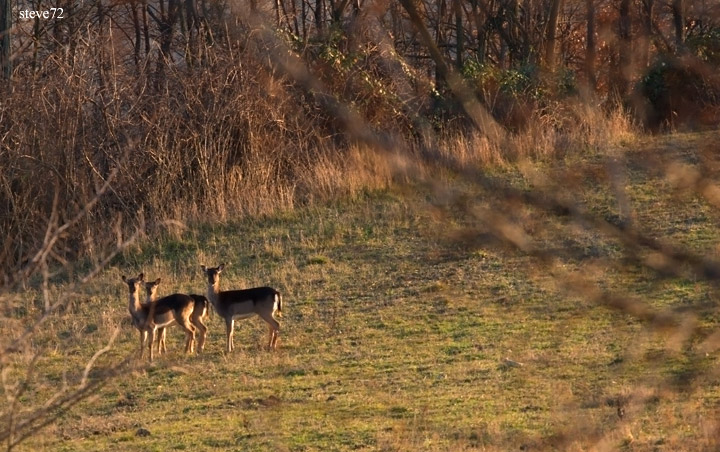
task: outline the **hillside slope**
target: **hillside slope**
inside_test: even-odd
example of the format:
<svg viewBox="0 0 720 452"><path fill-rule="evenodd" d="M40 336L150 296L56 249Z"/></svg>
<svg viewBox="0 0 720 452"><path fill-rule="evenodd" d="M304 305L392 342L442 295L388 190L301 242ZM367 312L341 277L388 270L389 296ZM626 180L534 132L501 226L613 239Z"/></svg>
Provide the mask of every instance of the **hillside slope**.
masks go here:
<svg viewBox="0 0 720 452"><path fill-rule="evenodd" d="M542 207L503 200L468 178L445 174L445 184L421 182L270 217L196 226L126 253L77 297L77 302L48 322L33 347L50 351L38 359L32 386L20 404L39 403L66 381L76 379L91 356L105 344L118 323L122 329L112 349L100 358L99 369L137 350L137 333L127 321L127 293L119 277L143 271L150 278L163 277L161 292L205 292L200 266L229 262L221 287L228 289L270 284L283 292L285 302L279 348L275 353L263 350L267 329L259 318L236 322L235 352L224 353L224 326L217 314L211 319L209 342L202 356L183 356L181 331L175 327L168 332L169 353L150 365L134 360L123 373L22 445L19 450L271 450L275 451L348 450L716 450L719 417L717 289L696 276L677 277L663 270L662 255L645 250L636 252L626 243L585 222L555 215ZM717 256L719 216L712 195L674 187L692 187L677 174L704 174L707 188L716 178L718 132L652 138L610 159L595 154L556 162L493 170L488 175L529 194L545 192L571 199L592 217L617 225L627 216L639 233L698 255ZM510 219L532 241L532 253L494 239L498 215ZM16 310L3 322L22 322L38 314L40 293L32 291L18 295ZM638 302L646 311L608 302L599 292ZM621 202L616 186L625 187L626 205ZM18 363L30 357L13 356Z"/></svg>

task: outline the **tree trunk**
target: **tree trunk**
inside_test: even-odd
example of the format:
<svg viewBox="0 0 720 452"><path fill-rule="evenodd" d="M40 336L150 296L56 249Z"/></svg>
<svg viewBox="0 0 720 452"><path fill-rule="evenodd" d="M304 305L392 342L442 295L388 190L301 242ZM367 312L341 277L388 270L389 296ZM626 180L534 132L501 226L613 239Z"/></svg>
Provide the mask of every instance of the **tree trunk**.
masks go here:
<svg viewBox="0 0 720 452"><path fill-rule="evenodd" d="M307 10L306 1L304 0L300 0L301 2L301 13L302 35L302 40L304 44L307 40Z"/></svg>
<svg viewBox="0 0 720 452"><path fill-rule="evenodd" d="M193 32L198 30L200 23L198 10L196 0L185 0L185 14L186 24L189 36L188 40L191 39L193 35Z"/></svg>
<svg viewBox="0 0 720 452"><path fill-rule="evenodd" d="M180 11L180 0L168 0L166 12L164 1L160 0L158 3L159 9L159 15L154 14L152 9L147 9L148 14L154 19L157 24L159 32L160 54L158 57L155 78L155 85L156 89L160 89L165 77L165 67L168 61L172 61L172 46L174 27L178 19Z"/></svg>
<svg viewBox="0 0 720 452"><path fill-rule="evenodd" d="M162 24L160 28L160 46L163 57L169 60L172 59L171 51L172 45L174 27L178 17L179 9L179 0L168 0L168 6L167 15L162 18Z"/></svg>
<svg viewBox="0 0 720 452"><path fill-rule="evenodd" d="M315 17L315 22L318 35L322 34L324 22L324 9L325 9L323 0L316 0L315 5L315 9L314 13Z"/></svg>
<svg viewBox="0 0 720 452"><path fill-rule="evenodd" d="M145 46L145 56L148 56L150 52L150 36L148 18L148 14L149 6L147 0L143 0L142 4L142 8L143 16L142 14L143 22L143 34Z"/></svg>
<svg viewBox="0 0 720 452"><path fill-rule="evenodd" d="M644 70L647 68L649 60L649 51L652 32L652 24L654 4L654 0L643 0L642 5L643 9L642 28L642 36L640 42L641 47L639 52L640 58L639 64L640 70Z"/></svg>
<svg viewBox="0 0 720 452"><path fill-rule="evenodd" d="M478 0L471 0L472 10L472 14L476 29L476 45L477 49L475 55L478 62L485 63L487 42L487 36L486 21L481 17L478 5Z"/></svg>
<svg viewBox="0 0 720 452"><path fill-rule="evenodd" d="M595 92L597 85L597 81L595 69L596 52L595 31L595 9L594 0L586 0L586 14L587 24L586 41L585 64L585 68L588 86L591 92Z"/></svg>
<svg viewBox="0 0 720 452"><path fill-rule="evenodd" d="M293 23L294 33L296 38L300 36L299 22L298 17L298 13L297 9L296 0L291 0L291 10Z"/></svg>
<svg viewBox="0 0 720 452"><path fill-rule="evenodd" d="M532 30L532 7L531 0L524 0L523 3L522 30L522 42L520 54L520 57L523 62L531 62L536 61L536 51L533 50L533 43L531 42Z"/></svg>
<svg viewBox="0 0 720 452"><path fill-rule="evenodd" d="M129 8L131 9L131 13L135 37L133 51L134 61L136 70L139 72L140 64L141 32L141 29L138 11L137 12L138 6L136 3L129 3Z"/></svg>
<svg viewBox="0 0 720 452"><path fill-rule="evenodd" d="M10 80L12 72L11 51L11 38L10 33L12 26L12 17L11 0L0 0L0 65L3 75L6 80Z"/></svg>
<svg viewBox="0 0 720 452"><path fill-rule="evenodd" d="M675 35L676 52L681 54L684 50L684 4L683 0L673 0L672 4L673 20Z"/></svg>
<svg viewBox="0 0 720 452"><path fill-rule="evenodd" d="M438 10L435 25L435 41L437 49L445 49L444 30L442 26L446 12L446 0L440 0L438 6ZM445 86L446 76L436 65L435 76L435 86L438 91L443 92L440 88Z"/></svg>
<svg viewBox="0 0 720 452"><path fill-rule="evenodd" d="M506 17L506 30L507 42L509 53L509 67L514 67L522 59L519 54L520 46L518 36L519 34L518 27L518 0L506 0L505 12L504 16Z"/></svg>
<svg viewBox="0 0 720 452"><path fill-rule="evenodd" d="M619 58L618 71L617 92L622 98L627 94L632 71L631 40L631 35L630 0L620 0L619 34Z"/></svg>
<svg viewBox="0 0 720 452"><path fill-rule="evenodd" d="M456 31L456 66L460 71L463 65L464 43L464 31L462 17L462 9L460 4L460 0L454 0L455 27Z"/></svg>
<svg viewBox="0 0 720 452"><path fill-rule="evenodd" d="M555 63L555 54L556 32L559 13L561 8L562 0L552 0L548 17L547 27L545 31L545 50L544 55L546 68L550 71L554 71Z"/></svg>

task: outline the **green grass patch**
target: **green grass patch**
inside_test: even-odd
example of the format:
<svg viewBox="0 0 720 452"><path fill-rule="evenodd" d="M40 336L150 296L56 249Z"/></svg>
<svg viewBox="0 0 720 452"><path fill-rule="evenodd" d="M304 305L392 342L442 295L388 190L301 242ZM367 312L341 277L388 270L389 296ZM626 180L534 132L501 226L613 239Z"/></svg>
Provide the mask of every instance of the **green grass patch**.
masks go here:
<svg viewBox="0 0 720 452"><path fill-rule="evenodd" d="M624 258L624 247L615 240L536 212L515 210L539 245L555 250L564 270L579 272L603 289L639 298L650 307L682 318L689 313L701 328L696 336L682 337L648 327L638 319L594 304L583 296L569 295L537 260L495 244L464 243L457 235L481 226L459 209L438 224L433 205L443 204L426 187L370 192L350 200L245 221L196 225L181 234L121 255L97 281L83 301L49 321L33 345L47 351L38 361L36 373L21 401L23 407L42 403L68 380L78 379L87 360L106 343L116 325L122 330L111 351L98 362L100 367L138 350L138 334L127 321L127 296L118 276L144 271L153 278L162 276L165 293L180 291L204 293L206 285L198 265L228 263L221 286L225 289L272 285L285 296L279 350L265 351L266 327L259 318L236 321L234 353L226 354L223 321L212 316L205 354L187 357L182 351L182 335L176 327L168 331L168 353L149 366L133 367L61 416L57 422L22 445L23 450L288 450L295 451L328 450L589 450L601 443L611 450L709 450L720 392L714 376L718 363L715 352L705 354L697 347L717 329L716 294L707 284L687 278L666 278ZM696 251L719 246L718 214L700 198L680 204L668 184L640 168L629 172L628 191L637 224L642 231ZM619 213L611 187L580 182L577 201L601 217L616 221ZM7 312L7 322L25 322L39 313L37 288L30 288ZM469 186L467 196L480 204L488 194ZM526 189L529 183L509 169L507 177ZM10 356L18 366L27 357Z"/></svg>

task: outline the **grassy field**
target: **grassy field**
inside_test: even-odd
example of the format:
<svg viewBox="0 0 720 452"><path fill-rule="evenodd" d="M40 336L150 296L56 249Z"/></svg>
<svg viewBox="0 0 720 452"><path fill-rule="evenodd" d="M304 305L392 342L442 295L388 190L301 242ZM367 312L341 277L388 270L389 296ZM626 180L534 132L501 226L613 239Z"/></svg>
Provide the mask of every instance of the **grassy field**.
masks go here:
<svg viewBox="0 0 720 452"><path fill-rule="evenodd" d="M557 250L558 267L569 274L580 273L602 289L639 298L651 308L669 314L688 328L659 329L627 314L598 305L579 294L569 293L543 262L500 244L466 240L483 229L456 201L485 206L493 194L448 175L452 188L443 192L420 182L263 218L218 224L198 224L127 252L84 289L67 309L50 320L32 347L43 352L31 386L20 403L38 404L68 381L75 382L90 357L107 343L118 323L122 329L112 349L100 358L98 367L119 361L138 348L137 334L128 321L126 285L120 279L143 271L150 278L162 277L161 293L206 291L200 264L230 263L223 275L223 289L271 285L283 292L285 302L279 350L265 351L266 327L259 318L237 322L234 353L224 353L224 326L217 315L211 319L209 341L203 355L184 356L180 329L168 331L168 353L151 365L135 361L128 369L21 446L19 450L91 451L246 450L290 451L589 450L717 450L720 397L717 350L707 339L718 328L717 289L691 278L667 278L625 259L621 243L531 208L506 207L541 248ZM711 257L718 253L718 211L700 196L675 190L669 181L642 165L653 157L701 165L704 151L720 143L717 132L649 139L627 154L625 187L637 226L646 234ZM567 194L600 218L614 218L619 212L608 181L581 176ZM603 172L605 156L590 155L535 167L549 176ZM14 297L14 309L2 322L19 325L39 314L39 291L31 289ZM528 171L505 167L492 173L520 188L533 188ZM16 363L31 359L18 354Z"/></svg>

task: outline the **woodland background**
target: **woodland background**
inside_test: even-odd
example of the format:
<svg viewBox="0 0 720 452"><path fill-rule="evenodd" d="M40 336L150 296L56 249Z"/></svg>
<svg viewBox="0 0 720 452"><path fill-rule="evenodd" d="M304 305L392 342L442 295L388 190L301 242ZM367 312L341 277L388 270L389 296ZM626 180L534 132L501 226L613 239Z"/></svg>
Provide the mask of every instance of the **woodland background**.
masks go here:
<svg viewBox="0 0 720 452"><path fill-rule="evenodd" d="M340 348L367 361L365 382L383 381L382 361L404 373L401 353L375 357L376 350L398 350L418 331L392 329L410 317L431 330L449 319L466 319L447 326L459 342L448 346L440 333L428 350L422 330L408 359L422 369L435 369L437 356L449 356L446 365L483 366L508 349L552 342L565 334L556 320L577 308L582 332L566 355L539 351L519 357L593 385L592 395L566 390L568 404L551 411L557 374L514 379L506 364L480 369L488 379L439 382L427 400L461 389L491 388L493 400L509 386L521 393L538 382L537 406L511 405L482 419L514 418L450 432L444 422L469 418L454 397L446 406L417 407L415 393L377 402L379 417L408 441L388 444L387 450L433 449L415 440L425 434L439 438L437 450L540 447L671 449L693 439L698 451L717 447L717 321L718 239L717 126L720 121L720 3L713 0L182 0L19 0L0 0L0 269L2 393L9 402L0 412L0 438L11 449L23 441L43 441L35 432L58 421L64 432L80 431L67 414L110 380L130 385L129 394L153 395L124 376L146 370L137 362L109 347L120 331L112 329L126 313L117 272L149 265L189 290L198 265L229 256L242 256L239 266L259 281L276 281L296 304L290 312L287 354L270 358L271 395L236 412L281 406L289 380L305 377L323 391L339 371L334 350L318 350L317 331L330 336L338 318L356 319L357 337L337 337ZM469 318L499 319L505 316L535 325L516 334L548 333L520 344L485 325L463 323ZM252 356L249 365L216 369L220 378L267 370L264 355ZM121 426L137 399L102 393ZM194 381L183 371L149 370L148 382L167 377L192 394ZM62 8L63 18L21 20L20 11ZM555 292L504 273L507 267L554 284ZM300 407L283 436L303 432L305 405ZM230 446L264 440L251 423L247 435L228 439ZM595 352L586 350L587 331L608 332ZM366 301L368 286L387 295L381 310ZM305 358L327 367L328 381L302 366ZM421 290L395 287L410 273L419 275ZM363 431L361 437L377 450L386 440ZM237 390L268 391L263 377ZM380 347L361 348L365 336L380 335ZM210 353L199 366L220 366L223 358ZM614 371L629 377L622 391L616 389ZM111 443L117 431L104 424L98 428ZM421 300L436 298L430 320ZM566 363L594 359L610 361L577 367ZM376 256L349 252L378 246ZM634 320L596 314L598 307ZM585 422L567 432L567 418ZM411 388L418 372L401 376ZM364 428L371 432L379 420L369 417ZM65 375L67 362L84 371ZM658 384L644 380L655 368ZM351 403L339 413L359 413ZM328 437L345 435L341 424ZM461 407L446 420L447 407ZM395 276L377 283L377 273ZM306 439L281 437L282 444ZM702 413L688 422L686 412ZM387 318L365 318L378 311Z"/></svg>
<svg viewBox="0 0 720 452"><path fill-rule="evenodd" d="M0 203L3 235L0 258L4 284L14 280L41 247L49 219L61 225L93 198L99 185L113 175L112 191L78 222L72 237L64 237L49 259L61 264L77 256L96 253L107 238L107 226L123 219L122 229L131 230L139 217L152 220L148 227L170 218L225 217L229 211L254 214L351 191L377 177L370 168L373 158L357 149L364 146L382 150L437 161L437 142L449 149L465 139L475 140L471 152L483 161L510 161L522 156L562 154L566 146L548 134L581 136L585 130L617 127L604 124L616 114L651 131L700 128L718 123L720 44L720 5L711 0L523 0L359 1L340 0L214 1L208 0L11 2L3 0L0 47L4 77L0 107L0 165L3 169ZM62 7L64 19L19 20L19 10L45 10Z"/></svg>

